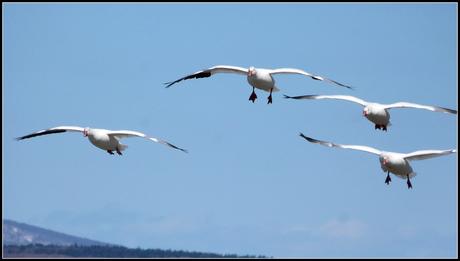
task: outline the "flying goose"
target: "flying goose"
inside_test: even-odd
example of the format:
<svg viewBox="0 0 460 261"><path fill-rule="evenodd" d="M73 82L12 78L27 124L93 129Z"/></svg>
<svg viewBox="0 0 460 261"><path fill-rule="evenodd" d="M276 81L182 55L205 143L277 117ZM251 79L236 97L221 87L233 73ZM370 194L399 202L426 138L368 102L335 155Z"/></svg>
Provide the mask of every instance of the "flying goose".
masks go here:
<svg viewBox="0 0 460 261"><path fill-rule="evenodd" d="M445 155L458 152L456 149L446 150L422 150L404 154L403 153L389 152L379 150L371 147L356 145L344 145L332 143L332 142L317 140L306 136L300 132L300 136L310 142L319 144L324 146L358 150L368 152L379 156L379 159L382 170L388 173L385 182L388 186L391 181L390 172L403 179L407 179L407 185L409 189L413 187L409 179L416 175L409 163L411 160L421 160Z"/></svg>
<svg viewBox="0 0 460 261"><path fill-rule="evenodd" d="M325 81L344 87L352 89L351 87L329 79L316 75L314 75L299 69L288 68L270 69L256 68L252 66L248 68L244 68L235 66L219 65L207 69L196 72L171 82L165 83L167 88L183 80L203 78L209 77L217 73L233 73L243 75L247 75L247 80L253 88L253 90L249 98L250 101L255 102L257 96L254 90L257 88L269 92L268 100L268 104L272 103L272 92L280 91L275 85L275 80L273 79L273 75L278 74L299 74L307 76L315 80Z"/></svg>
<svg viewBox="0 0 460 261"><path fill-rule="evenodd" d="M90 127L84 128L76 126L60 126L38 131L31 134L16 138L18 141L21 140L44 135L66 132L82 132L84 137L88 137L89 141L95 146L103 150L105 150L110 154L114 155L113 151L117 151L117 154L122 155L122 151L128 146L120 143L120 139L128 137L138 137L145 138L152 141L157 142L182 151L187 152L186 150L178 147L170 143L160 139L146 136L146 135L140 132L127 130L119 130L115 131L103 129L89 128Z"/></svg>
<svg viewBox="0 0 460 261"><path fill-rule="evenodd" d="M363 112L363 116L375 124L375 129L382 129L383 131L387 131L387 126L391 125L390 122L390 115L388 110L394 108L412 108L423 109L433 111L453 114L457 114L456 110L435 106L422 105L413 103L405 102L398 102L390 104L383 104L365 101L359 98L353 96L341 95L314 95L290 96L284 95L285 98L292 99L333 99L350 101L359 104L364 107Z"/></svg>

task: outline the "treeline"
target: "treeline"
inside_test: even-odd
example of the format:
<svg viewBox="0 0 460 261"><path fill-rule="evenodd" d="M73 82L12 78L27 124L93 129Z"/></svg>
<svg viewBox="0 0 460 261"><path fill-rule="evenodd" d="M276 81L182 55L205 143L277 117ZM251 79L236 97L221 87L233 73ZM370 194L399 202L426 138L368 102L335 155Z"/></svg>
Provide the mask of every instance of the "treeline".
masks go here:
<svg viewBox="0 0 460 261"><path fill-rule="evenodd" d="M191 251L193 252L178 250L171 250L151 249L129 248L121 246L88 246L70 245L68 246L56 245L30 244L28 245L9 245L3 246L3 256L6 257L77 257L124 258L122 257L131 258L264 258L264 256L240 256L233 254L219 254Z"/></svg>

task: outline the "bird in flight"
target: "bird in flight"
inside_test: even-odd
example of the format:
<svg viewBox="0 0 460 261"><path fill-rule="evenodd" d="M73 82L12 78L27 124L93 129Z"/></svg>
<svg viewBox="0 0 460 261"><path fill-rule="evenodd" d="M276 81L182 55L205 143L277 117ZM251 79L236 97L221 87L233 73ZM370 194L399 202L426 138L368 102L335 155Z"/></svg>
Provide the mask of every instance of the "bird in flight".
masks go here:
<svg viewBox="0 0 460 261"><path fill-rule="evenodd" d="M405 102L398 102L390 104L383 104L372 102L365 101L359 98L353 96L341 95L316 95L290 96L284 95L285 98L292 99L307 99L311 100L320 99L329 99L344 100L353 102L359 104L364 107L363 110L363 116L375 124L375 129L382 129L383 131L387 131L387 127L392 124L390 124L390 115L388 110L394 108L412 108L423 109L438 112L448 113L453 114L457 114L456 110L436 106L422 105L413 103Z"/></svg>
<svg viewBox="0 0 460 261"><path fill-rule="evenodd" d="M76 126L60 126L38 131L21 137L16 138L18 141L34 137L51 134L67 132L79 132L83 133L83 136L88 138L91 143L95 146L113 155L115 150L119 155L122 155L122 151L126 149L127 145L121 144L120 141L122 138L131 137L139 137L148 139L148 140L166 145L172 148L187 152L186 150L178 147L166 141L157 138L149 137L144 134L140 132L128 130L117 130L115 131L103 129L89 128L90 127L85 128Z"/></svg>
<svg viewBox="0 0 460 261"><path fill-rule="evenodd" d="M280 90L275 84L275 81L272 75L279 74L298 74L310 77L315 80L324 81L343 87L351 89L353 87L320 76L309 73L299 69L289 68L270 69L256 68L252 66L248 68L244 68L235 66L219 65L203 70L199 71L181 78L174 81L165 83L167 88L183 80L203 78L209 77L217 73L233 73L247 76L247 82L253 87L253 91L248 99L254 103L257 97L255 92L255 88L271 93L268 97L268 104L272 104L272 93Z"/></svg>
<svg viewBox="0 0 460 261"><path fill-rule="evenodd" d="M334 147L346 149L350 149L368 152L379 156L379 159L382 170L387 173L387 175L385 182L388 186L391 181L390 172L403 179L407 179L407 185L409 189L413 187L412 186L410 179L417 175L413 170L409 162L413 160L420 160L456 153L457 149L445 150L422 150L404 154L402 153L382 151L368 146L352 145L346 145L336 144L331 142L318 140L306 136L300 132L300 136L310 142L329 147Z"/></svg>

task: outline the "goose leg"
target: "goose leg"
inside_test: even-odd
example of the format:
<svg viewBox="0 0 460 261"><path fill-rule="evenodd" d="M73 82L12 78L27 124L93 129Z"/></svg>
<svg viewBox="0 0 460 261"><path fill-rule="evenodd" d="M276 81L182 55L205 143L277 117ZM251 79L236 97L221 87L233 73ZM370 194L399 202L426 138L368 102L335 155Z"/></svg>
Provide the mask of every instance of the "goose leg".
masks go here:
<svg viewBox="0 0 460 261"><path fill-rule="evenodd" d="M380 125L376 124L375 125L375 129L380 129Z"/></svg>
<svg viewBox="0 0 460 261"><path fill-rule="evenodd" d="M107 151L109 154L114 155L113 151L111 150L107 150Z"/></svg>
<svg viewBox="0 0 460 261"><path fill-rule="evenodd" d="M253 86L253 90L249 98L249 100L253 102L254 103L257 98L257 96L254 90L255 89Z"/></svg>
<svg viewBox="0 0 460 261"><path fill-rule="evenodd" d="M387 130L387 126L386 125L382 125L382 130L386 132Z"/></svg>
<svg viewBox="0 0 460 261"><path fill-rule="evenodd" d="M270 91L270 95L268 96L268 100L267 104L271 104L272 102L272 94L273 88L271 88Z"/></svg>
<svg viewBox="0 0 460 261"><path fill-rule="evenodd" d="M118 147L116 149L117 154L119 155L123 155Z"/></svg>
<svg viewBox="0 0 460 261"><path fill-rule="evenodd" d="M408 189L411 189L412 187L412 185L409 178L409 175L407 175L407 181Z"/></svg>
<svg viewBox="0 0 460 261"><path fill-rule="evenodd" d="M391 181L391 178L389 174L390 173L388 170L387 176L385 182L388 186Z"/></svg>

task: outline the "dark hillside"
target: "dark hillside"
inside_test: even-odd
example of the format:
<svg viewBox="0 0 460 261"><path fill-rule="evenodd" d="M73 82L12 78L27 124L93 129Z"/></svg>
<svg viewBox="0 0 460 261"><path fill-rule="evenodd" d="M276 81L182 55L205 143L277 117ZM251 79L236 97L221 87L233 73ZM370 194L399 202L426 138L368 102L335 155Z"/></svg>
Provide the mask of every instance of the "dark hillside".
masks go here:
<svg viewBox="0 0 460 261"><path fill-rule="evenodd" d="M175 258L257 258L255 257L263 258L263 256L240 256L233 254L223 254L225 255L211 253L197 252L193 251L193 252L178 250L145 249L138 248L134 249L120 246L84 246L72 245L68 246L33 244L28 245L4 245L3 252L4 257L38 257L42 258L47 257L87 257L110 258Z"/></svg>

